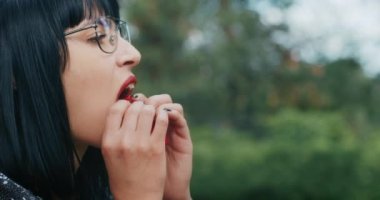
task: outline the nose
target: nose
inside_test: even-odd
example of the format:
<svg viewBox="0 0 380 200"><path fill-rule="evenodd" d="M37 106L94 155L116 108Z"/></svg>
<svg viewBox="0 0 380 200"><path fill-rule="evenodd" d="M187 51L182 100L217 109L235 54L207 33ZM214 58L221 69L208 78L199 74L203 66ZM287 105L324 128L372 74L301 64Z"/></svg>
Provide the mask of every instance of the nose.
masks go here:
<svg viewBox="0 0 380 200"><path fill-rule="evenodd" d="M118 45L116 52L115 51L117 58L117 65L120 67L127 67L130 69L131 69L138 65L141 59L141 55L139 51L129 42L123 39L124 38L119 38Z"/></svg>

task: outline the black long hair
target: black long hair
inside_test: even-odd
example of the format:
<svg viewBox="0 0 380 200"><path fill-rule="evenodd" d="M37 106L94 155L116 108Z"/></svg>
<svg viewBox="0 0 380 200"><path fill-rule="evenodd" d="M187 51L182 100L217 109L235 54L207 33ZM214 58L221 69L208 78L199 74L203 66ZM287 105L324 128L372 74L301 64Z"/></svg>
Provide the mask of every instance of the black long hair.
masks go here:
<svg viewBox="0 0 380 200"><path fill-rule="evenodd" d="M109 199L109 190L105 166L99 149L91 148L87 151L76 173L74 167L74 154L75 150L70 132L70 128L61 76L67 61L69 59L64 32L67 28L76 26L84 19L92 19L99 13L119 18L119 6L116 0L0 0L0 171L37 195L45 199L51 199L53 195L61 198L100 199Z"/></svg>

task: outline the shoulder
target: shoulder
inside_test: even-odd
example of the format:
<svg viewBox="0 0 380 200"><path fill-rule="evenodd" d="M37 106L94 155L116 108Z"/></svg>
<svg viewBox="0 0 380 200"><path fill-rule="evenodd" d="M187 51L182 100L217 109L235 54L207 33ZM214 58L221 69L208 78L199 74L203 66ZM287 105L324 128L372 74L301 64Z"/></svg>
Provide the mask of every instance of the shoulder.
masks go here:
<svg viewBox="0 0 380 200"><path fill-rule="evenodd" d="M38 200L42 199L38 197L33 195L32 193L15 182L7 177L7 176L0 172L0 199L13 199L32 200Z"/></svg>

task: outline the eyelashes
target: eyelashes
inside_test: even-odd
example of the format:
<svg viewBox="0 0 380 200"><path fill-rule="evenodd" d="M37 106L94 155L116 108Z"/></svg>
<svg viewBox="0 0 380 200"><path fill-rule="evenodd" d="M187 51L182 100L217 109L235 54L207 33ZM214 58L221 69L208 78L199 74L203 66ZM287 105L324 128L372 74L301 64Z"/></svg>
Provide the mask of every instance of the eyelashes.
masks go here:
<svg viewBox="0 0 380 200"><path fill-rule="evenodd" d="M89 38L87 41L91 43L97 43L99 41L101 44L102 40L104 40L106 38L106 34L103 34L99 33L93 37Z"/></svg>

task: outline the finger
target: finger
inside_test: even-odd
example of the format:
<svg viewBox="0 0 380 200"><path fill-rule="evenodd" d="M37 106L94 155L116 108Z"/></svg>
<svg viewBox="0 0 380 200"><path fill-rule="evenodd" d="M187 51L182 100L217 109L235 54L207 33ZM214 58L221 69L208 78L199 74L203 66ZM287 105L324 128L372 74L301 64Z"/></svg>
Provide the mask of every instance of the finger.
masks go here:
<svg viewBox="0 0 380 200"><path fill-rule="evenodd" d="M112 153L115 147L116 147L120 137L119 130L122 123L124 114L126 109L130 106L129 102L125 100L120 100L111 106L107 115L106 120L105 129L102 138L101 147L102 153L105 157L106 158Z"/></svg>
<svg viewBox="0 0 380 200"><path fill-rule="evenodd" d="M149 137L151 134L154 118L156 112L155 108L151 105L144 105L140 114L139 117L136 130L141 137Z"/></svg>
<svg viewBox="0 0 380 200"><path fill-rule="evenodd" d="M124 114L127 109L130 105L130 104L128 101L124 100L118 100L116 103L111 106L108 112L106 119L105 130L105 134L109 134L117 132L120 128L122 123Z"/></svg>
<svg viewBox="0 0 380 200"><path fill-rule="evenodd" d="M159 107L170 109L168 110L174 110L178 111L182 116L184 112L182 105L177 103L170 103L168 104L163 104Z"/></svg>
<svg viewBox="0 0 380 200"><path fill-rule="evenodd" d="M156 109L157 108L161 105L164 104L172 103L172 99L170 95L166 94L163 94L159 95L155 95L148 98L145 102L145 104L153 105Z"/></svg>
<svg viewBox="0 0 380 200"><path fill-rule="evenodd" d="M168 116L168 112L163 109L159 109L156 115L155 121L155 125L153 129L151 138L152 138L153 143L161 147L164 147L165 136L168 128L169 122Z"/></svg>
<svg viewBox="0 0 380 200"><path fill-rule="evenodd" d="M122 129L128 132L133 132L136 130L137 126L137 124L140 112L144 105L141 101L137 101L133 103L129 107L124 114L124 117L122 125Z"/></svg>
<svg viewBox="0 0 380 200"><path fill-rule="evenodd" d="M176 129L175 133L176 133L181 137L187 139L191 138L190 137L190 135L188 125L186 120L182 114L176 110L171 110L166 108L168 115L169 120L169 124L170 128Z"/></svg>
<svg viewBox="0 0 380 200"><path fill-rule="evenodd" d="M133 95L134 100L136 101L140 101L144 102L148 99L147 98L144 94L141 93L137 93Z"/></svg>
<svg viewBox="0 0 380 200"><path fill-rule="evenodd" d="M188 126L186 120L183 115L178 112L179 111L167 109L168 110L169 124L169 130L167 135L166 136L166 147L169 147L181 152L185 153L189 153L192 152L192 144L189 127Z"/></svg>

